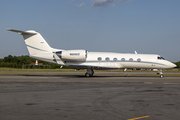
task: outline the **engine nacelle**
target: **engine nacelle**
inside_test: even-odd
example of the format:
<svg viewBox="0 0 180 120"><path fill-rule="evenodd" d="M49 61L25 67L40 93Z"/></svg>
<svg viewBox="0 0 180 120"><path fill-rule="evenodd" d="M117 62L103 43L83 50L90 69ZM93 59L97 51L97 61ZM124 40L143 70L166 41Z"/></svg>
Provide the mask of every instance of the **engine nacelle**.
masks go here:
<svg viewBox="0 0 180 120"><path fill-rule="evenodd" d="M61 51L55 53L64 61L86 61L88 51L86 50L64 50L66 51Z"/></svg>

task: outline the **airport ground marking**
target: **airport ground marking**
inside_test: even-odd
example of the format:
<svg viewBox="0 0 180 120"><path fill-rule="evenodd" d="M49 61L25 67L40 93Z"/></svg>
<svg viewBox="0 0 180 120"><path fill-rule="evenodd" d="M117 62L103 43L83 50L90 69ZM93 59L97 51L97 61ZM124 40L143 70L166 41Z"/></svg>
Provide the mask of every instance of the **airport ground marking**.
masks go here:
<svg viewBox="0 0 180 120"><path fill-rule="evenodd" d="M135 118L127 119L129 120L135 120L144 118L151 117L149 116L144 116Z"/></svg>

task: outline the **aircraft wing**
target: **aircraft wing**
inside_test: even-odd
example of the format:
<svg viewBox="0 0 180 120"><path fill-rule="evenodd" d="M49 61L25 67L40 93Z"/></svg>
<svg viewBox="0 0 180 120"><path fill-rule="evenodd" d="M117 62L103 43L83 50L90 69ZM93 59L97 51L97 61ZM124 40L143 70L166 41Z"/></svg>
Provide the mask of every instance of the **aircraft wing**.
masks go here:
<svg viewBox="0 0 180 120"><path fill-rule="evenodd" d="M65 65L61 59L59 58L55 52L53 52L53 55L57 63L61 65Z"/></svg>

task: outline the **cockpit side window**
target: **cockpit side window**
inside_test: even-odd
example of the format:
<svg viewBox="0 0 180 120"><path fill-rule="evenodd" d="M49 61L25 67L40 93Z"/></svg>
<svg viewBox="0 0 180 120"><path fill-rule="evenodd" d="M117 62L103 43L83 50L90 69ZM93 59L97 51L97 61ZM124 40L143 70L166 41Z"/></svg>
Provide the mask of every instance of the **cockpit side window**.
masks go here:
<svg viewBox="0 0 180 120"><path fill-rule="evenodd" d="M162 60L165 60L165 58L161 57Z"/></svg>
<svg viewBox="0 0 180 120"><path fill-rule="evenodd" d="M163 57L159 56L156 58L159 60L165 60Z"/></svg>

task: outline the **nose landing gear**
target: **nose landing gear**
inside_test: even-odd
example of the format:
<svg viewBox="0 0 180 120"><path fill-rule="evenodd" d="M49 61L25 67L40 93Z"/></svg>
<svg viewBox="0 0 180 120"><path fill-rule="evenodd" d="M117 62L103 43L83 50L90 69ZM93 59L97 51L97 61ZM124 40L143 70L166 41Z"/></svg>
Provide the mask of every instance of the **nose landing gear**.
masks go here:
<svg viewBox="0 0 180 120"><path fill-rule="evenodd" d="M165 76L162 74L161 73L159 77L162 78Z"/></svg>
<svg viewBox="0 0 180 120"><path fill-rule="evenodd" d="M161 75L158 77L163 78L164 76L162 72L162 69L158 69L158 73L156 73Z"/></svg>

